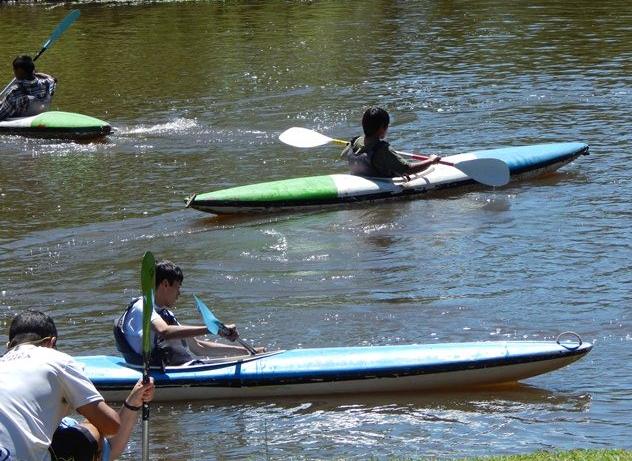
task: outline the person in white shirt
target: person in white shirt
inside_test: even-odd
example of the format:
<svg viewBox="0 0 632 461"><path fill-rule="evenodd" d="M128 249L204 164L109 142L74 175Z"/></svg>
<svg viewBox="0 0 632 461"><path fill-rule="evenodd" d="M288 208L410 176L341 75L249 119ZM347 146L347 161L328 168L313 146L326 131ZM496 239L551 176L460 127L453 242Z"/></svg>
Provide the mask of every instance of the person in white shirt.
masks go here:
<svg viewBox="0 0 632 461"><path fill-rule="evenodd" d="M190 361L212 357L238 356L248 354L247 350L241 346L235 346L203 340L196 337L210 333L206 326L195 326L181 325L168 308L173 308L180 294L180 290L183 280L183 274L181 268L170 261L164 260L156 264L154 306L151 319L152 351L152 365L180 365ZM143 301L139 298L131 302L127 309L118 319L115 326L115 336L118 347L128 362L139 364L141 360L142 325ZM239 336L235 325L227 325L226 332L219 332L222 337L234 342ZM257 350L264 351L264 347Z"/></svg>
<svg viewBox="0 0 632 461"><path fill-rule="evenodd" d="M103 445L102 437L107 437L110 448L110 459L115 459L124 451L142 403L153 398L153 382L145 384L137 383L121 409L117 412L105 403L103 398L83 372L80 365L70 356L55 349L57 341L57 330L53 321L49 316L37 311L26 311L19 314L12 320L9 330L8 350L0 359L0 461L42 461L68 459L76 461L93 461ZM78 425L60 424L63 418L75 410L86 418L88 422Z"/></svg>

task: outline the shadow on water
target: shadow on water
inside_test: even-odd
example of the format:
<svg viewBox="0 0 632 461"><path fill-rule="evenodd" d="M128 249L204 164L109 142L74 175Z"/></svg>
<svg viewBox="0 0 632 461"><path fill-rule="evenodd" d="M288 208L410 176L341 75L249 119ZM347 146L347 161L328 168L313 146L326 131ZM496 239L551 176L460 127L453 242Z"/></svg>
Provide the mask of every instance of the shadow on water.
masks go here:
<svg viewBox="0 0 632 461"><path fill-rule="evenodd" d="M551 410L557 407L566 411L584 412L590 410L591 394L566 392L557 392L522 383L505 385L480 388L458 392L408 392L343 395L293 397L282 397L262 399L225 399L218 403L218 401L199 401L199 411L211 411L219 409L250 408L268 407L292 410L304 414L322 411L345 411L352 408L397 410L404 411L408 408L454 410L481 412L512 411L516 406L539 405L547 406ZM181 411L189 407L189 403L176 403L169 405L162 403L162 407L169 407L176 411Z"/></svg>

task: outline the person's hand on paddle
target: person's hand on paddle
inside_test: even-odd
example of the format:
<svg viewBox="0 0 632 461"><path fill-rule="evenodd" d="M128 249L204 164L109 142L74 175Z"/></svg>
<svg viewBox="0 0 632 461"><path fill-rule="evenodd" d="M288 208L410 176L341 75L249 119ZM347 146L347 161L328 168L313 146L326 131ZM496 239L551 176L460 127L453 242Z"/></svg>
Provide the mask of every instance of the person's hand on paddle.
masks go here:
<svg viewBox="0 0 632 461"><path fill-rule="evenodd" d="M230 324L228 325L224 325L220 330L218 333L221 337L225 338L232 342L236 341L239 337L239 334L235 325L234 324Z"/></svg>
<svg viewBox="0 0 632 461"><path fill-rule="evenodd" d="M143 403L149 403L153 399L155 387L154 383L154 379L150 377L150 381L144 385L142 378L137 382L127 398L126 401L130 406L137 407L141 407Z"/></svg>

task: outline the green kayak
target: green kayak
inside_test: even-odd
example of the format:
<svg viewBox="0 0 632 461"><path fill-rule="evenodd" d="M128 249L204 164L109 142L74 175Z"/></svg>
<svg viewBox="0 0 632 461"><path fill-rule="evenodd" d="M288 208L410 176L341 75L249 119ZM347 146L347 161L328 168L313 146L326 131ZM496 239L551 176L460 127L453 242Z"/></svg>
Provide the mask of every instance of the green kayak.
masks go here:
<svg viewBox="0 0 632 461"><path fill-rule="evenodd" d="M111 133L112 128L108 123L93 117L75 113L56 111L48 111L35 116L8 119L0 122L0 135L18 135L32 137L58 139L87 140L96 139L104 137Z"/></svg>

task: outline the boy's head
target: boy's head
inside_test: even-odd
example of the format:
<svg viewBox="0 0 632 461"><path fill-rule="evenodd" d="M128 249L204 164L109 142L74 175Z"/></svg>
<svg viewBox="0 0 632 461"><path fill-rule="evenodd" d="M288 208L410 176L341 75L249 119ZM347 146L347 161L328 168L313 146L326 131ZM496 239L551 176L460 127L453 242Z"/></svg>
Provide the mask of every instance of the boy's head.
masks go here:
<svg viewBox="0 0 632 461"><path fill-rule="evenodd" d="M371 107L363 113L362 124L363 130L366 137L372 137L376 136L380 139L384 138L390 122L389 114L384 109L377 107Z"/></svg>
<svg viewBox="0 0 632 461"><path fill-rule="evenodd" d="M16 79L21 80L32 80L34 77L35 66L33 61L31 57L26 55L22 55L15 58L13 62L13 68Z"/></svg>
<svg viewBox="0 0 632 461"><path fill-rule="evenodd" d="M156 297L160 297L159 304L165 307L172 307L175 303L180 294L180 288L183 281L183 273L180 267L176 265L172 262L164 259L156 264L155 278L156 286Z"/></svg>
<svg viewBox="0 0 632 461"><path fill-rule="evenodd" d="M54 347L57 339L57 330L54 322L50 316L38 311L27 310L15 316L12 321L9 330L9 340L7 347L10 349L20 344L27 343L33 343L47 347Z"/></svg>

